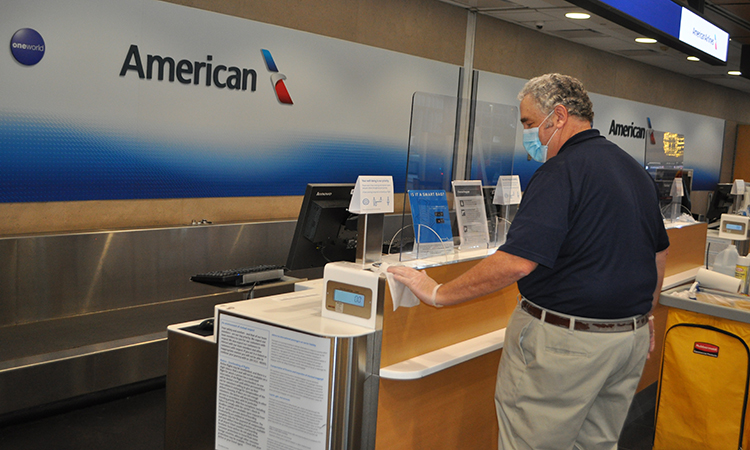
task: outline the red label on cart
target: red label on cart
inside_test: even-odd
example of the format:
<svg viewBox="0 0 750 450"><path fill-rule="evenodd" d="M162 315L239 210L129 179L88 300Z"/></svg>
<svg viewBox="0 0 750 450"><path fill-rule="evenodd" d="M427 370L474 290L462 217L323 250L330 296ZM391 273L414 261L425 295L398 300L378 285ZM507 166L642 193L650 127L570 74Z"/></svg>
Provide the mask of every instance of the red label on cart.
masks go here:
<svg viewBox="0 0 750 450"><path fill-rule="evenodd" d="M694 345L694 353L714 357L718 357L719 347L715 345L701 342L696 342Z"/></svg>

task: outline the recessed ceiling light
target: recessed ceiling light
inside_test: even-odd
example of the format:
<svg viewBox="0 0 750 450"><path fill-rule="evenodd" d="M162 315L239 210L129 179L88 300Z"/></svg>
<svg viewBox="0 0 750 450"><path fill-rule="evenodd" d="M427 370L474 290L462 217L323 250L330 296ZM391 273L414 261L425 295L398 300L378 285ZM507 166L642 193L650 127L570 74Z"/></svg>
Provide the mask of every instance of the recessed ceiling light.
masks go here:
<svg viewBox="0 0 750 450"><path fill-rule="evenodd" d="M590 14L578 12L570 12L565 14L565 17L570 19L579 20L583 20L591 18Z"/></svg>
<svg viewBox="0 0 750 450"><path fill-rule="evenodd" d="M692 61L700 61L700 59L694 56L689 56L688 55L687 60Z"/></svg>
<svg viewBox="0 0 750 450"><path fill-rule="evenodd" d="M742 74L741 71L733 70L727 72L728 75L738 76Z"/></svg>
<svg viewBox="0 0 750 450"><path fill-rule="evenodd" d="M635 39L635 42L645 44L652 44L657 43L657 40L652 38L640 37Z"/></svg>

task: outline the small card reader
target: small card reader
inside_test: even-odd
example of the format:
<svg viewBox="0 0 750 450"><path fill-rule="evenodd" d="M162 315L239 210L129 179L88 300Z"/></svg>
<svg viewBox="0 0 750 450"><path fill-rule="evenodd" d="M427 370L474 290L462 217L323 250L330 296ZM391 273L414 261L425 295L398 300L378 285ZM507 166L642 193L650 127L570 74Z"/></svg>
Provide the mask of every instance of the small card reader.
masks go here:
<svg viewBox="0 0 750 450"><path fill-rule="evenodd" d="M750 217L730 214L722 214L720 221L719 234L720 238L735 240L740 241L750 239L750 234L748 234L750 229Z"/></svg>
<svg viewBox="0 0 750 450"><path fill-rule="evenodd" d="M324 288L322 310L321 314L324 317L370 328L375 329L377 322L377 307L379 299L384 293L384 276L381 280L380 274L363 269L360 264L345 262L328 263L324 269Z"/></svg>

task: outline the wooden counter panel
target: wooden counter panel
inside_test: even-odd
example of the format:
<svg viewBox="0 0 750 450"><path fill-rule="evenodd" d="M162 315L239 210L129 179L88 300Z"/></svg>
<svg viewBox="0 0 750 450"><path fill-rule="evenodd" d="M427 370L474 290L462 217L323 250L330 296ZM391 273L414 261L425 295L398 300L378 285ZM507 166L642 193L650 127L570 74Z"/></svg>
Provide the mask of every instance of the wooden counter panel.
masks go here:
<svg viewBox="0 0 750 450"><path fill-rule="evenodd" d="M700 223L693 225L667 230L670 240L670 245L665 276L671 276L704 265L706 241L707 224ZM642 376L637 389L639 391L658 381L660 374L660 367L664 337L666 330L666 322L669 308L658 304L653 312L655 331L655 348L646 362Z"/></svg>
<svg viewBox="0 0 750 450"><path fill-rule="evenodd" d="M505 327L515 306L518 292L517 286L513 284L505 289L466 303L440 308L435 308L424 305L408 308L402 307L395 311L389 292L386 296L384 310L382 350L381 355L381 367L385 367L417 356L500 329ZM458 276L475 265L480 261L469 261L427 269L427 274L439 282L444 283Z"/></svg>
<svg viewBox="0 0 750 450"><path fill-rule="evenodd" d="M705 261L705 257L707 226L705 222L679 228L667 229L670 241L670 244L665 276L670 276L704 265Z"/></svg>
<svg viewBox="0 0 750 450"><path fill-rule="evenodd" d="M391 296L387 294L385 303L381 365L385 367L489 332L504 328L516 304L518 290L515 284L498 292L467 303L438 309L422 305L411 308L400 308L394 312ZM666 276L673 275L702 265L704 261L706 234L706 223L668 230L671 244L667 263ZM654 312L656 332L656 347L646 364L638 391L658 380L664 332L668 307L658 306ZM439 282L445 283L475 266L479 261L469 261L427 269L427 273Z"/></svg>
<svg viewBox="0 0 750 450"><path fill-rule="evenodd" d="M496 450L498 428L494 404L494 388L501 351L498 350L418 380L406 381L381 379L378 406L376 450L416 450L453 449Z"/></svg>

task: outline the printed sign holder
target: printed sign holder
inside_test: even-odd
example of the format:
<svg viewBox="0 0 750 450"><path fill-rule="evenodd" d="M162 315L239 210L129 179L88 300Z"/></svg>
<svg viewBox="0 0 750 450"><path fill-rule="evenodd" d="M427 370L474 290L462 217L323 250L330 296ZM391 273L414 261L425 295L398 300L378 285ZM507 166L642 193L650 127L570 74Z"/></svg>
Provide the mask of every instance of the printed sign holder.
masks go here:
<svg viewBox="0 0 750 450"><path fill-rule="evenodd" d="M489 232L486 218L486 214L481 181L477 180L457 180L452 182L456 215L460 240L459 250L483 248L486 249L489 245Z"/></svg>
<svg viewBox="0 0 750 450"><path fill-rule="evenodd" d="M384 213L393 213L394 196L393 181L391 176L359 176L357 180L350 204L349 209L351 213L359 214L358 221L358 234L356 254L356 261L363 269L374 263L381 262L382 256Z"/></svg>
<svg viewBox="0 0 750 450"><path fill-rule="evenodd" d="M412 255L419 259L434 256L446 256L453 252L453 236L446 192L442 190L409 190L408 195L415 237ZM401 255L403 260L404 253L402 251Z"/></svg>
<svg viewBox="0 0 750 450"><path fill-rule="evenodd" d="M518 175L510 175L506 176L499 176L493 200L493 204L503 206L503 218L496 217L494 242L498 245L502 245L504 243L511 223L509 218L511 213L511 207L520 203L522 194L520 184L520 179ZM500 242L500 223L502 220L502 242Z"/></svg>

